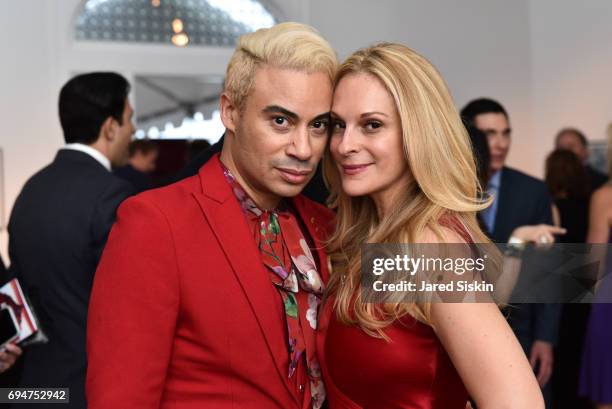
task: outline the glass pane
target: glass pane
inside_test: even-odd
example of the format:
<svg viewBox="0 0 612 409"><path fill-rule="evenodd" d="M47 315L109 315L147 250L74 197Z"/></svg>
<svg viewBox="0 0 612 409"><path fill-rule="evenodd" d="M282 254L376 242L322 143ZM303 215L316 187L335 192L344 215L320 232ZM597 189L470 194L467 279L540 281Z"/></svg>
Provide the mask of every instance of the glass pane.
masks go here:
<svg viewBox="0 0 612 409"><path fill-rule="evenodd" d="M277 19L256 0L88 0L78 16L74 35L78 40L153 43L169 43L179 46L192 45L233 47L239 36L277 23Z"/></svg>

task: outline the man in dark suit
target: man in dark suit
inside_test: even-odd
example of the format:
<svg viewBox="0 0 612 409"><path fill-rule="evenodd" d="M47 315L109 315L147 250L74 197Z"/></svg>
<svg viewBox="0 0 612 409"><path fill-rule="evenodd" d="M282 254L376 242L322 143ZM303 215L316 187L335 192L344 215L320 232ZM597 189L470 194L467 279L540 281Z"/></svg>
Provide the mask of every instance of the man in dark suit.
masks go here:
<svg viewBox="0 0 612 409"><path fill-rule="evenodd" d="M490 151L490 162L488 192L495 197L493 204L482 212L481 216L494 242L507 243L514 228L525 225L552 224L552 203L546 186L543 182L514 169L504 166L511 142L511 131L508 114L501 104L491 99L482 98L469 102L460 113L466 123L475 127L486 134ZM537 370L537 375L540 386L544 388L547 384L553 369L553 345L557 342L560 306L555 304L523 304L513 308L509 318L509 322L528 357L532 366ZM548 394L547 388L543 391Z"/></svg>
<svg viewBox="0 0 612 409"><path fill-rule="evenodd" d="M47 344L30 346L24 354L24 368L18 387L70 387L70 408L86 408L85 389L86 360L85 339L89 297L95 271L110 229L115 219L116 208L132 192L129 184L111 173L111 165L121 165L127 160L129 143L134 129L131 121L132 109L127 98L130 86L126 79L116 73L91 73L77 76L64 85L59 96L59 114L66 144L57 154L53 162L30 178L25 184L14 205L9 224L9 249L12 273L21 281L25 291L32 299L44 330L49 339ZM22 408L29 407L23 403L15 406Z"/></svg>
<svg viewBox="0 0 612 409"><path fill-rule="evenodd" d="M589 180L590 185L589 187L591 192L596 190L606 183L608 180L608 176L600 172L589 165L587 161L589 156L587 139L583 133L577 129L573 128L563 128L557 135L555 141L555 148L567 150L574 152L584 164Z"/></svg>

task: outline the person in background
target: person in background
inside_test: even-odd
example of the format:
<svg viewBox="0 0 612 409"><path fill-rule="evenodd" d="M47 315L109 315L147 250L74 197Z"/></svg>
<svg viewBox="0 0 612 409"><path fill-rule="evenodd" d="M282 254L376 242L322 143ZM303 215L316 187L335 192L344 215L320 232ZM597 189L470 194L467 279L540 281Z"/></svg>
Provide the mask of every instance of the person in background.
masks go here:
<svg viewBox="0 0 612 409"><path fill-rule="evenodd" d="M545 181L560 216L561 225L567 229L567 234L562 238L562 242L569 243L584 243L586 238L588 225L588 210L590 193L589 184L589 176L579 157L573 151L558 149L549 154L546 160Z"/></svg>
<svg viewBox="0 0 612 409"><path fill-rule="evenodd" d="M187 155L188 163L176 174L174 182L179 181L192 176L197 175L201 167L211 159L211 158L222 151L225 134L223 134L216 143L201 151L196 152L192 152L190 148L187 149L188 157Z"/></svg>
<svg viewBox="0 0 612 409"><path fill-rule="evenodd" d="M14 378L18 375L14 371L7 373L14 365L18 357L21 356L22 352L21 348L14 344L7 344L4 348L0 349L0 388L13 386L15 382ZM10 278L7 270L1 256L0 257L0 286L6 283Z"/></svg>
<svg viewBox="0 0 612 409"><path fill-rule="evenodd" d="M133 192L129 184L112 173L111 166L123 166L128 158L128 146L134 131L132 120L133 111L128 96L130 85L123 76L110 72L94 72L74 77L62 87L59 98L59 114L66 145L59 150L53 162L31 177L25 184L15 202L8 225L11 272L20 280L25 293L29 295L49 341L45 344L31 345L24 354L23 371L18 386L24 388L70 388L70 402L61 407L86 409L85 390L86 361L85 340L89 298L96 268L113 222L118 205ZM21 402L16 408L39 408L38 404Z"/></svg>
<svg viewBox="0 0 612 409"><path fill-rule="evenodd" d="M580 394L588 398L595 404L597 409L612 409L612 324L612 276L610 272L612 268L612 256L609 249L612 242L612 184L608 183L593 193L591 200L587 242L602 245L608 243L608 258L607 273L598 284L598 290L595 301L592 306L588 324L588 328L583 351L579 390ZM608 128L608 162L612 169L612 124Z"/></svg>
<svg viewBox="0 0 612 409"><path fill-rule="evenodd" d="M507 243L516 227L528 225L553 224L552 205L548 189L544 183L515 169L505 166L506 159L511 145L511 131L509 117L503 106L497 101L485 97L470 102L461 110L461 116L466 123L482 131L487 137L490 153L489 177L487 190L494 198L493 204L480 214L494 242ZM557 340L560 311L560 304L522 304L514 307L508 319L530 362L537 374L537 378L549 406L551 389L546 387L552 373L554 361L553 347ZM544 235L541 240L549 240Z"/></svg>
<svg viewBox="0 0 612 409"><path fill-rule="evenodd" d="M555 149L564 149L574 152L584 166L587 174L588 183L590 187L590 192L595 191L606 183L609 176L602 173L592 167L588 163L589 154L588 147L588 141L584 134L576 128L564 128L559 131L555 139Z"/></svg>
<svg viewBox="0 0 612 409"><path fill-rule="evenodd" d="M477 174L480 186L486 186L489 179L490 153L486 135L475 127L468 125L466 127L469 136L476 165ZM566 231L555 226L543 224L531 225L519 226L513 230L510 236L524 243L537 243L543 235L550 239L551 242L556 240L556 236L564 235ZM482 218L482 213L478 212L477 219L480 227L487 236L491 236Z"/></svg>
<svg viewBox="0 0 612 409"><path fill-rule="evenodd" d="M19 356L21 356L22 352L21 348L14 344L8 344L0 350L0 374L4 373L12 367L15 363Z"/></svg>
<svg viewBox="0 0 612 409"><path fill-rule="evenodd" d="M572 150L558 149L549 154L546 160L545 175L545 180L560 217L560 225L567 230L566 235L560 237L560 243L584 243L586 239L588 226L590 190L589 185L589 177L581 159ZM559 333L559 340L555 350L556 359L552 380L553 407L558 408L586 409L590 408L589 401L578 395L578 387L581 357L586 332L587 322L590 310L590 304L584 303L568 303L562 305Z"/></svg>
<svg viewBox="0 0 612 409"><path fill-rule="evenodd" d="M187 143L186 159L186 163L192 162L197 156L206 151L211 147L211 143L205 139L198 140L193 140Z"/></svg>
<svg viewBox="0 0 612 409"><path fill-rule="evenodd" d="M133 186L135 194L151 188L152 184L150 174L156 170L156 163L159 153L159 146L153 141L145 139L139 139L131 142L129 146L129 159L127 164L123 166L114 169L114 173L118 176L127 181Z"/></svg>

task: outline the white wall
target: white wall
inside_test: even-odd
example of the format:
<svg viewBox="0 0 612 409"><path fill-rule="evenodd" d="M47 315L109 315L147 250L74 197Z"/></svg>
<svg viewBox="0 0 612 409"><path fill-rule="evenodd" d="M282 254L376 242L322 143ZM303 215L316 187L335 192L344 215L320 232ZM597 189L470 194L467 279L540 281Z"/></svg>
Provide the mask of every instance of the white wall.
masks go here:
<svg viewBox="0 0 612 409"><path fill-rule="evenodd" d="M509 161L511 165L535 175L541 175L544 156L551 148L554 132L561 126L574 125L584 129L591 138L601 138L606 125L611 118L612 56L608 48L612 41L612 28L608 16L612 15L612 2L597 0L579 3L571 0L464 0L460 2L399 0L264 0L288 19L310 23L322 32L343 57L358 48L381 40L402 42L427 56L444 75L459 107L475 97L488 96L500 100L509 111L514 131L514 139ZM63 142L57 116L57 97L60 87L73 73L100 69L120 71L130 79L137 74L195 75L223 73L231 51L222 49L178 49L171 46L149 45L120 46L109 44L76 44L71 37L71 25L81 0L21 0L3 2L0 24L0 147L4 150L5 210L2 223L6 221L15 198L27 178L50 161ZM7 236L3 233L0 237L0 252L6 257Z"/></svg>
<svg viewBox="0 0 612 409"><path fill-rule="evenodd" d="M4 226L15 198L27 177L35 172L52 159L56 150L63 143L56 111L57 76L57 46L53 40L56 29L52 17L54 1L34 0L21 0L17 2L4 2L0 20L0 101L0 145L4 154L4 212L2 221L3 233L0 237L4 257L7 240ZM42 212L44 208L44 203L40 203Z"/></svg>
<svg viewBox="0 0 612 409"><path fill-rule="evenodd" d="M534 132L533 136L538 158L543 158L552 149L555 134L563 127L572 126L582 130L589 139L596 140L606 139L605 130L612 119L612 26L612 2L605 0L591 0L584 2L577 2L570 0L535 0L530 3L532 34L531 46Z"/></svg>

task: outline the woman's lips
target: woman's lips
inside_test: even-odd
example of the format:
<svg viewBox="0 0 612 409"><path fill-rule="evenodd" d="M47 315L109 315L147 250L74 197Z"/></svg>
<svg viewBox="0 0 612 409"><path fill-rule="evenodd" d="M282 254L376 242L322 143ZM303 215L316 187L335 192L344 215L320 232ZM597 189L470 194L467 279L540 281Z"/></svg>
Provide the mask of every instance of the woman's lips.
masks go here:
<svg viewBox="0 0 612 409"><path fill-rule="evenodd" d="M350 176L359 174L365 171L371 164L360 164L358 165L342 165L343 173Z"/></svg>
<svg viewBox="0 0 612 409"><path fill-rule="evenodd" d="M286 181L292 184L300 184L304 183L312 172L312 170L299 170L280 168L276 168L279 172L282 178Z"/></svg>

